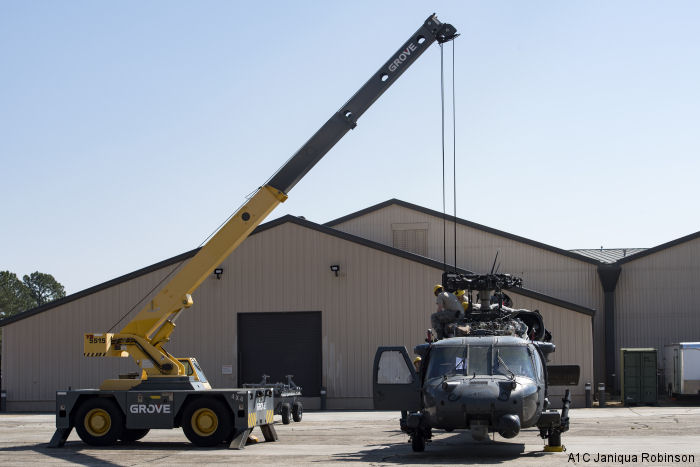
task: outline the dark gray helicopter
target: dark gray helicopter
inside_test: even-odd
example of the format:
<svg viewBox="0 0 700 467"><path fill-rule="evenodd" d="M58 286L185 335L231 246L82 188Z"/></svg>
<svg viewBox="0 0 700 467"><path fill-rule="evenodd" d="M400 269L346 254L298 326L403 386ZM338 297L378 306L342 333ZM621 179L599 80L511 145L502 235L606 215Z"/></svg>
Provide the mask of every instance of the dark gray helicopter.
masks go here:
<svg viewBox="0 0 700 467"><path fill-rule="evenodd" d="M561 413L551 409L547 394L549 384L565 385L578 384L579 366L546 366L547 356L554 351L555 347L538 311L511 308L512 303L503 290L521 286L522 280L506 274L461 274L445 272L443 276L443 288L448 291L466 290L469 304L464 313L446 326L444 338L437 341L429 329L426 344L417 345L413 352L422 358L415 369L405 347L380 347L375 355L373 375L374 408L382 410L401 410L401 430L409 434L414 451L423 451L435 428L449 431L469 428L474 439L486 440L491 432L497 432L505 438L513 438L524 428L538 426L541 437L548 440L546 451L562 451L561 434L569 429L570 392L566 389ZM473 292L477 292L478 304L472 301Z"/></svg>

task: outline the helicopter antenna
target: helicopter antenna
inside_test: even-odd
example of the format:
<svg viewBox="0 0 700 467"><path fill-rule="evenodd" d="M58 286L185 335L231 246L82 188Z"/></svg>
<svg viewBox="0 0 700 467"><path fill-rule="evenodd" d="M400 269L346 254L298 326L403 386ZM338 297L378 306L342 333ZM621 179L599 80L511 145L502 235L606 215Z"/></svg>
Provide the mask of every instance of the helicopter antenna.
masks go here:
<svg viewBox="0 0 700 467"><path fill-rule="evenodd" d="M500 250L497 250L496 256L495 256L493 264L491 270L490 274L492 274L494 273L494 269L496 265L496 261L498 257Z"/></svg>

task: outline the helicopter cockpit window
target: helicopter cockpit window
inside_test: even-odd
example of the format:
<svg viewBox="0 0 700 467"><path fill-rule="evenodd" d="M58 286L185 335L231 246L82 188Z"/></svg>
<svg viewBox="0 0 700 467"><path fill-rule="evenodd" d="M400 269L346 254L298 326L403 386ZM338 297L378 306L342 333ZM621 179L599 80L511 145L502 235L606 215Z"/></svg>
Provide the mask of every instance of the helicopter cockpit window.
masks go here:
<svg viewBox="0 0 700 467"><path fill-rule="evenodd" d="M427 378L440 377L444 375L457 374L464 374L464 361L466 357L465 353L466 349L463 347L442 347L431 350L430 357L427 373Z"/></svg>
<svg viewBox="0 0 700 467"><path fill-rule="evenodd" d="M431 352L427 372L427 379L449 375L490 375L521 376L536 379L536 372L530 352L526 346L469 346L467 347L442 347L434 348Z"/></svg>
<svg viewBox="0 0 700 467"><path fill-rule="evenodd" d="M491 350L489 346L471 346L467 347L444 347L436 348L431 351L427 374L427 379L438 377L445 375L470 375L474 374L479 375L491 375L492 367L491 358Z"/></svg>
<svg viewBox="0 0 700 467"><path fill-rule="evenodd" d="M496 348L497 354L495 364L495 369L494 373L510 376L512 371L514 376L524 376L535 380L535 374L531 357L527 347L519 346L505 346Z"/></svg>
<svg viewBox="0 0 700 467"><path fill-rule="evenodd" d="M535 370L538 381L544 381L544 375L543 364L541 359L534 346L530 345L530 351L534 357L535 365Z"/></svg>
<svg viewBox="0 0 700 467"><path fill-rule="evenodd" d="M413 382L413 377L409 368L404 358L403 354L397 351L389 350L382 353L378 364L377 379L377 384L407 384Z"/></svg>
<svg viewBox="0 0 700 467"><path fill-rule="evenodd" d="M488 346L468 346L468 365L466 374L471 375L491 375L492 368L491 361L491 348Z"/></svg>

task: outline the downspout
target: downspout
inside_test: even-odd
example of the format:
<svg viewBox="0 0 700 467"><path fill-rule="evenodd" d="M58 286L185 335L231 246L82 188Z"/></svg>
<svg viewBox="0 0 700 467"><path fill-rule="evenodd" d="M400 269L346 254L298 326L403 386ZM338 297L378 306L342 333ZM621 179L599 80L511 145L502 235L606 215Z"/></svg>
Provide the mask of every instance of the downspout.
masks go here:
<svg viewBox="0 0 700 467"><path fill-rule="evenodd" d="M606 386L610 391L617 390L617 383L615 375L615 360L616 350L615 327L615 290L621 271L621 266L618 264L602 264L598 266L598 273L604 293L605 338L605 366Z"/></svg>

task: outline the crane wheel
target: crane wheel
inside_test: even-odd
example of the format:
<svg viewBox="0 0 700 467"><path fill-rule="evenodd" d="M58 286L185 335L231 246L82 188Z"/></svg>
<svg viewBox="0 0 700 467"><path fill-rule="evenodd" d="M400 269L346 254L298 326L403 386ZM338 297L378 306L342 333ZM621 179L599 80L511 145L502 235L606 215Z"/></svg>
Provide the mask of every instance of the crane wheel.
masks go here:
<svg viewBox="0 0 700 467"><path fill-rule="evenodd" d="M294 421L295 422L301 422L303 414L303 407L301 402L295 402L292 407L292 417Z"/></svg>
<svg viewBox="0 0 700 467"><path fill-rule="evenodd" d="M223 402L218 399L207 397L199 397L190 401L184 409L182 419L182 428L187 438L194 444L201 447L209 447L218 445L230 437L233 430L233 424L230 410Z"/></svg>
<svg viewBox="0 0 700 467"><path fill-rule="evenodd" d="M283 403L280 408L280 412L282 419L283 424L290 424L290 418L291 408L289 404L287 403Z"/></svg>
<svg viewBox="0 0 700 467"><path fill-rule="evenodd" d="M125 428L122 434L119 439L126 443L134 442L139 440L146 436L151 429L127 429Z"/></svg>
<svg viewBox="0 0 700 467"><path fill-rule="evenodd" d="M75 424L76 430L80 438L87 444L95 446L105 446L114 445L123 433L125 420L122 411L113 399L98 397L93 397L85 400L80 406L76 413Z"/></svg>

